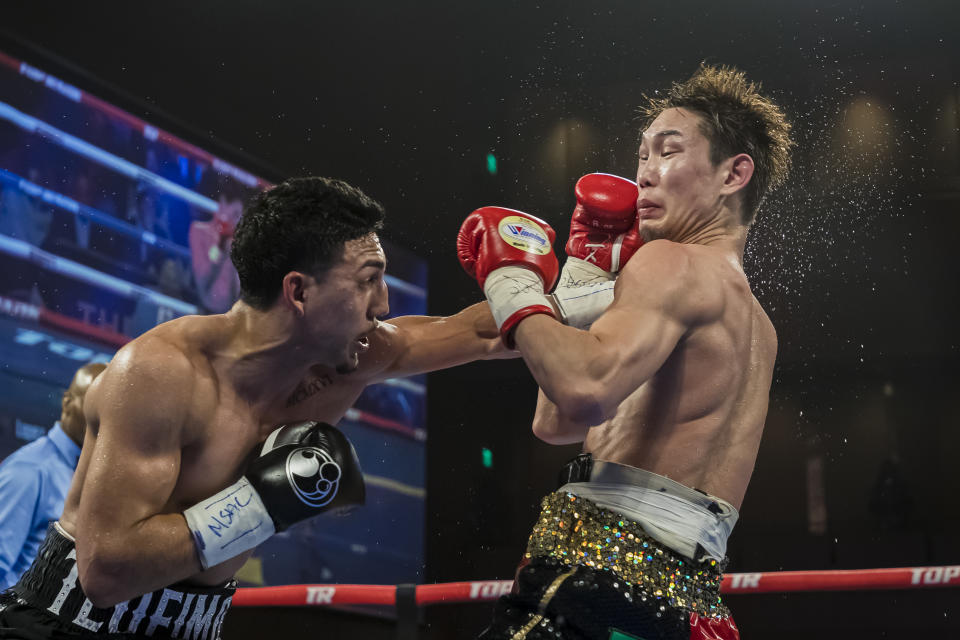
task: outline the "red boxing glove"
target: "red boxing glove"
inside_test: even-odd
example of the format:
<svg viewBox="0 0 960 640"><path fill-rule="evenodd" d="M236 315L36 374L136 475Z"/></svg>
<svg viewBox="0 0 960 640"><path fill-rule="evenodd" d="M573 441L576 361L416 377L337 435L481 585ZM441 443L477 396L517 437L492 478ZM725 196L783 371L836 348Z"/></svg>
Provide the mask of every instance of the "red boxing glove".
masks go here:
<svg viewBox="0 0 960 640"><path fill-rule="evenodd" d="M643 243L639 235L636 206L638 191L635 182L609 174L595 173L584 176L577 182L575 190L577 204L572 216L570 234L566 247L568 259L564 265L557 288L553 296L563 321L570 326L586 329L603 313L612 301L616 274Z"/></svg>
<svg viewBox="0 0 960 640"><path fill-rule="evenodd" d="M511 330L528 315L543 313L554 316L554 309L545 291L552 287L558 276L558 262L552 248L556 233L546 222L523 212L499 207L484 207L473 212L465 220L458 234L457 243L458 258L465 271L477 280L483 289L504 342L512 348Z"/></svg>
<svg viewBox="0 0 960 640"><path fill-rule="evenodd" d="M566 247L567 255L593 264L610 273L617 273L643 243L639 235L636 204L639 190L634 182L614 175L599 173L593 173L582 177L576 184L575 191L577 202L571 221L570 235Z"/></svg>

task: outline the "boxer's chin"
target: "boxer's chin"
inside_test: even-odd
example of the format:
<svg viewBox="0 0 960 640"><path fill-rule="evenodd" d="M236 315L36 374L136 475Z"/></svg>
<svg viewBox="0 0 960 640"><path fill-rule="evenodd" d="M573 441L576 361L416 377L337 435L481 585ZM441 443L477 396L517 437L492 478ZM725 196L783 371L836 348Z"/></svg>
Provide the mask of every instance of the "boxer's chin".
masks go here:
<svg viewBox="0 0 960 640"><path fill-rule="evenodd" d="M663 238L665 236L660 229L654 224L649 224L647 220L641 220L639 224L639 234L645 243L650 242L654 240Z"/></svg>

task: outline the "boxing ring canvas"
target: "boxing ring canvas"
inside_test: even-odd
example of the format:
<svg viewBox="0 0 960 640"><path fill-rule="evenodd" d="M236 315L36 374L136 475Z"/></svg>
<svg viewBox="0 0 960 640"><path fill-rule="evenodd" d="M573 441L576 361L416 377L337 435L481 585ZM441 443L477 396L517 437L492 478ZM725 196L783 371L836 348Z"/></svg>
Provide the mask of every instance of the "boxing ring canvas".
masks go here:
<svg viewBox="0 0 960 640"><path fill-rule="evenodd" d="M28 63L0 53L0 380L0 459L47 431L60 414L60 398L76 369L88 361L108 361L119 347L157 324L183 315L224 312L237 297L238 279L229 260L229 243L244 200L271 183L214 155ZM356 447L368 482L363 517L319 519L301 523L264 544L238 575L242 585L262 586L309 582L419 582L423 578L425 475L425 377L389 381L368 387L341 423ZM425 314L427 307L426 262L418 256L387 244L391 314Z"/></svg>

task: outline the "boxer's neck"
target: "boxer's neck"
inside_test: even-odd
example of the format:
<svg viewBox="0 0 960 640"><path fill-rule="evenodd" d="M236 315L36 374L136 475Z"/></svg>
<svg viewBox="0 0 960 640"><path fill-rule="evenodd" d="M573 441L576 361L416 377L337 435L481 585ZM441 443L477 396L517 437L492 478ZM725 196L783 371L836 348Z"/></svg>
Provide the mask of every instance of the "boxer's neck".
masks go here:
<svg viewBox="0 0 960 640"><path fill-rule="evenodd" d="M274 404L278 397L285 397L308 372L311 365L317 364L316 351L307 347L297 336L296 329L288 313L276 308L265 311L257 310L239 301L224 317L226 323L223 344L216 350L214 368L222 369L236 392L255 408L266 410Z"/></svg>
<svg viewBox="0 0 960 640"><path fill-rule="evenodd" d="M668 239L681 243L708 246L737 256L738 261L742 264L745 244L748 230L747 226L740 223L740 213L726 205L721 205L715 210L706 215L694 217L698 223L687 228L678 229L674 235Z"/></svg>

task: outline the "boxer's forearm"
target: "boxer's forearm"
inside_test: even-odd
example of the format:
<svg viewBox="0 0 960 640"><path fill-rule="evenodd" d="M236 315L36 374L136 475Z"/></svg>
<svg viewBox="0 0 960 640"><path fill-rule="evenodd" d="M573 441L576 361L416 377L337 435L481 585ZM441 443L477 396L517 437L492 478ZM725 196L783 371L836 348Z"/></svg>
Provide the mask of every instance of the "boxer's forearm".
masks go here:
<svg viewBox="0 0 960 640"><path fill-rule="evenodd" d="M601 423L609 411L604 402L606 394L602 392L603 376L594 363L602 352L603 345L597 337L588 332L565 326L549 316L541 314L528 317L520 323L514 334L517 346L528 367L547 399L554 404L559 412L558 420L583 427Z"/></svg>
<svg viewBox="0 0 960 640"><path fill-rule="evenodd" d="M499 332L487 302L483 301L469 306L456 314L445 319L446 323L459 328L457 332L466 338L462 341L467 350L463 355L470 358L467 362L478 359L516 358L518 354L506 348L500 338Z"/></svg>
<svg viewBox="0 0 960 640"><path fill-rule="evenodd" d="M78 532L76 543L79 577L88 598L98 607L106 607L170 585L200 573L202 569L191 532L182 514L176 513L151 516L124 531L110 532L102 531Z"/></svg>
<svg viewBox="0 0 960 640"><path fill-rule="evenodd" d="M546 314L533 315L521 321L514 334L516 342L531 372L549 399L556 404L562 417L576 424L587 426L596 425L613 416L621 402L647 382L662 366L698 315L676 300L676 284L667 292L657 291L654 285L638 281L638 277L630 272L631 265L637 264L636 255L618 280L614 303L585 331L562 325Z"/></svg>

